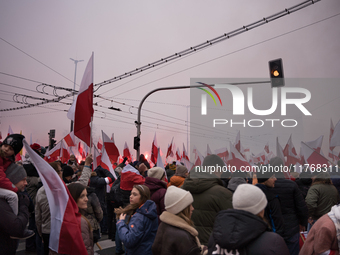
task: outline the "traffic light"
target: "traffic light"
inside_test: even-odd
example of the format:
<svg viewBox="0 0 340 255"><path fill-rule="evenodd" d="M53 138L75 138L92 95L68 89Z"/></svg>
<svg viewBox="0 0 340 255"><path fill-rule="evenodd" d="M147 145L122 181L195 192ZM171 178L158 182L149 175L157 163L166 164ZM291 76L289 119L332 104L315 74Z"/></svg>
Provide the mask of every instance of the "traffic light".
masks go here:
<svg viewBox="0 0 340 255"><path fill-rule="evenodd" d="M134 149L137 150L139 149L140 145L140 138L136 136L134 138Z"/></svg>
<svg viewBox="0 0 340 255"><path fill-rule="evenodd" d="M272 88L275 87L281 87L285 85L284 82L284 77L282 60L281 58L279 59L269 61L269 68L270 72L271 84Z"/></svg>
<svg viewBox="0 0 340 255"><path fill-rule="evenodd" d="M52 138L50 140L50 150L55 146L56 142L56 140Z"/></svg>

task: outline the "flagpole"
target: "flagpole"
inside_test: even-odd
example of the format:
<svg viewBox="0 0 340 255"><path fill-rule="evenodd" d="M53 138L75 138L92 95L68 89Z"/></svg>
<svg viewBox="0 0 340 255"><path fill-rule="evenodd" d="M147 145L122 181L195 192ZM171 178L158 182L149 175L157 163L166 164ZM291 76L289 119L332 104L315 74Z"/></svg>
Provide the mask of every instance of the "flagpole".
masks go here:
<svg viewBox="0 0 340 255"><path fill-rule="evenodd" d="M92 131L93 119L93 115L91 116L90 131L91 129L90 134L90 154L92 150ZM92 84L94 84L94 52L92 52ZM93 99L93 85L92 87L92 101ZM92 106L93 108L93 104L92 102Z"/></svg>

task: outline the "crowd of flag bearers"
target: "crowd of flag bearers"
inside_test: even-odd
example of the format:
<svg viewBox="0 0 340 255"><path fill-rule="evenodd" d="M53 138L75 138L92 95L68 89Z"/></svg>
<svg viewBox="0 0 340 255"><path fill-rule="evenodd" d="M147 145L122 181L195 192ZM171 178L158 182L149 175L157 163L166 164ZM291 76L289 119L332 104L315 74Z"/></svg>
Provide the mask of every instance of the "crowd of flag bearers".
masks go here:
<svg viewBox="0 0 340 255"><path fill-rule="evenodd" d="M176 162L161 166L148 161L142 154L136 162L126 158L118 165L110 163L110 167L100 163L95 169L92 153L87 155L85 161L79 163L73 154L65 159L66 164L61 159L48 163L41 152L41 146L36 143L29 145L22 134L11 134L1 142L0 159L0 248L1 254L16 254L18 239L26 239L26 249L41 254L94 254L94 247L103 234L108 234L110 239L115 242L116 254L298 254L339 254L340 213L339 203L340 175L331 174L323 168L318 171L311 171L307 168L299 175L288 176L282 172L259 172L251 174L240 171L229 173L201 173L187 168L184 163ZM202 158L202 166L225 166L223 159L214 153ZM272 166L281 166L285 164L281 157L272 157L268 163ZM24 162L15 161L15 156L25 147L26 154Z"/></svg>

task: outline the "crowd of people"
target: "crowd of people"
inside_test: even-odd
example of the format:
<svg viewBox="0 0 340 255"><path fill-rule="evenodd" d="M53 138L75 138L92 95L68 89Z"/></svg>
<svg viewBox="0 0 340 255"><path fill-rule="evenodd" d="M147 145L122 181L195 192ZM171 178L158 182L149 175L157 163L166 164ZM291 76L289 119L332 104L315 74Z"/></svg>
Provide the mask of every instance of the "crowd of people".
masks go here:
<svg viewBox="0 0 340 255"><path fill-rule="evenodd" d="M52 168L66 185L70 195L77 205L82 217L78 225L81 230L82 240L89 255L94 255L94 247L103 234L114 242L116 254L157 255L242 254L280 254L284 255L339 254L340 244L340 219L339 194L340 186L339 177L325 172L310 172L307 168L294 180L285 178L283 173L258 173L254 176L240 171L214 175L190 171L180 161L165 165L165 169L158 167L151 167L143 155L135 162L124 161L115 167L114 174L100 166L93 170L91 154L81 163L72 155L66 165L59 161L49 163ZM23 163L15 162L15 156L23 147L23 135L13 134L5 138L0 147L0 254L12 255L16 253L19 239L26 239L26 251L34 251L38 254L59 254L48 247L51 234L51 219L49 203L45 190L35 166L27 155ZM213 154L204 157L203 166L225 166L224 161L218 156ZM281 166L285 164L281 158L275 157L270 160L270 166ZM40 144L31 144L33 151L42 157ZM301 232L307 232L307 239L302 238Z"/></svg>

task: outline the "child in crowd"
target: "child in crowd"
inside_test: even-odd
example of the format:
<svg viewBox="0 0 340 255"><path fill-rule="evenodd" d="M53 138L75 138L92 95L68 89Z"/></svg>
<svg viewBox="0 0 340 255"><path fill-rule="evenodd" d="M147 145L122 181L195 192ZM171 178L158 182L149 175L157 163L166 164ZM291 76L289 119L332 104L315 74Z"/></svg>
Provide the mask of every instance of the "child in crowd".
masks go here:
<svg viewBox="0 0 340 255"><path fill-rule="evenodd" d="M126 250L126 254L152 255L152 247L156 234L158 226L157 211L155 203L150 200L150 191L148 187L144 185L134 185L130 197L130 204L123 208L119 208L115 210L118 219L117 226L119 236L124 245Z"/></svg>
<svg viewBox="0 0 340 255"><path fill-rule="evenodd" d="M23 146L23 142L24 136L20 134L12 134L7 136L1 145L0 150L0 197L5 198L7 202L11 207L16 215L18 214L18 197L16 193L18 189L6 176L6 171L15 161L15 155L20 152ZM25 230L21 237L11 237L14 239L26 239L34 235L34 231L26 229Z"/></svg>

